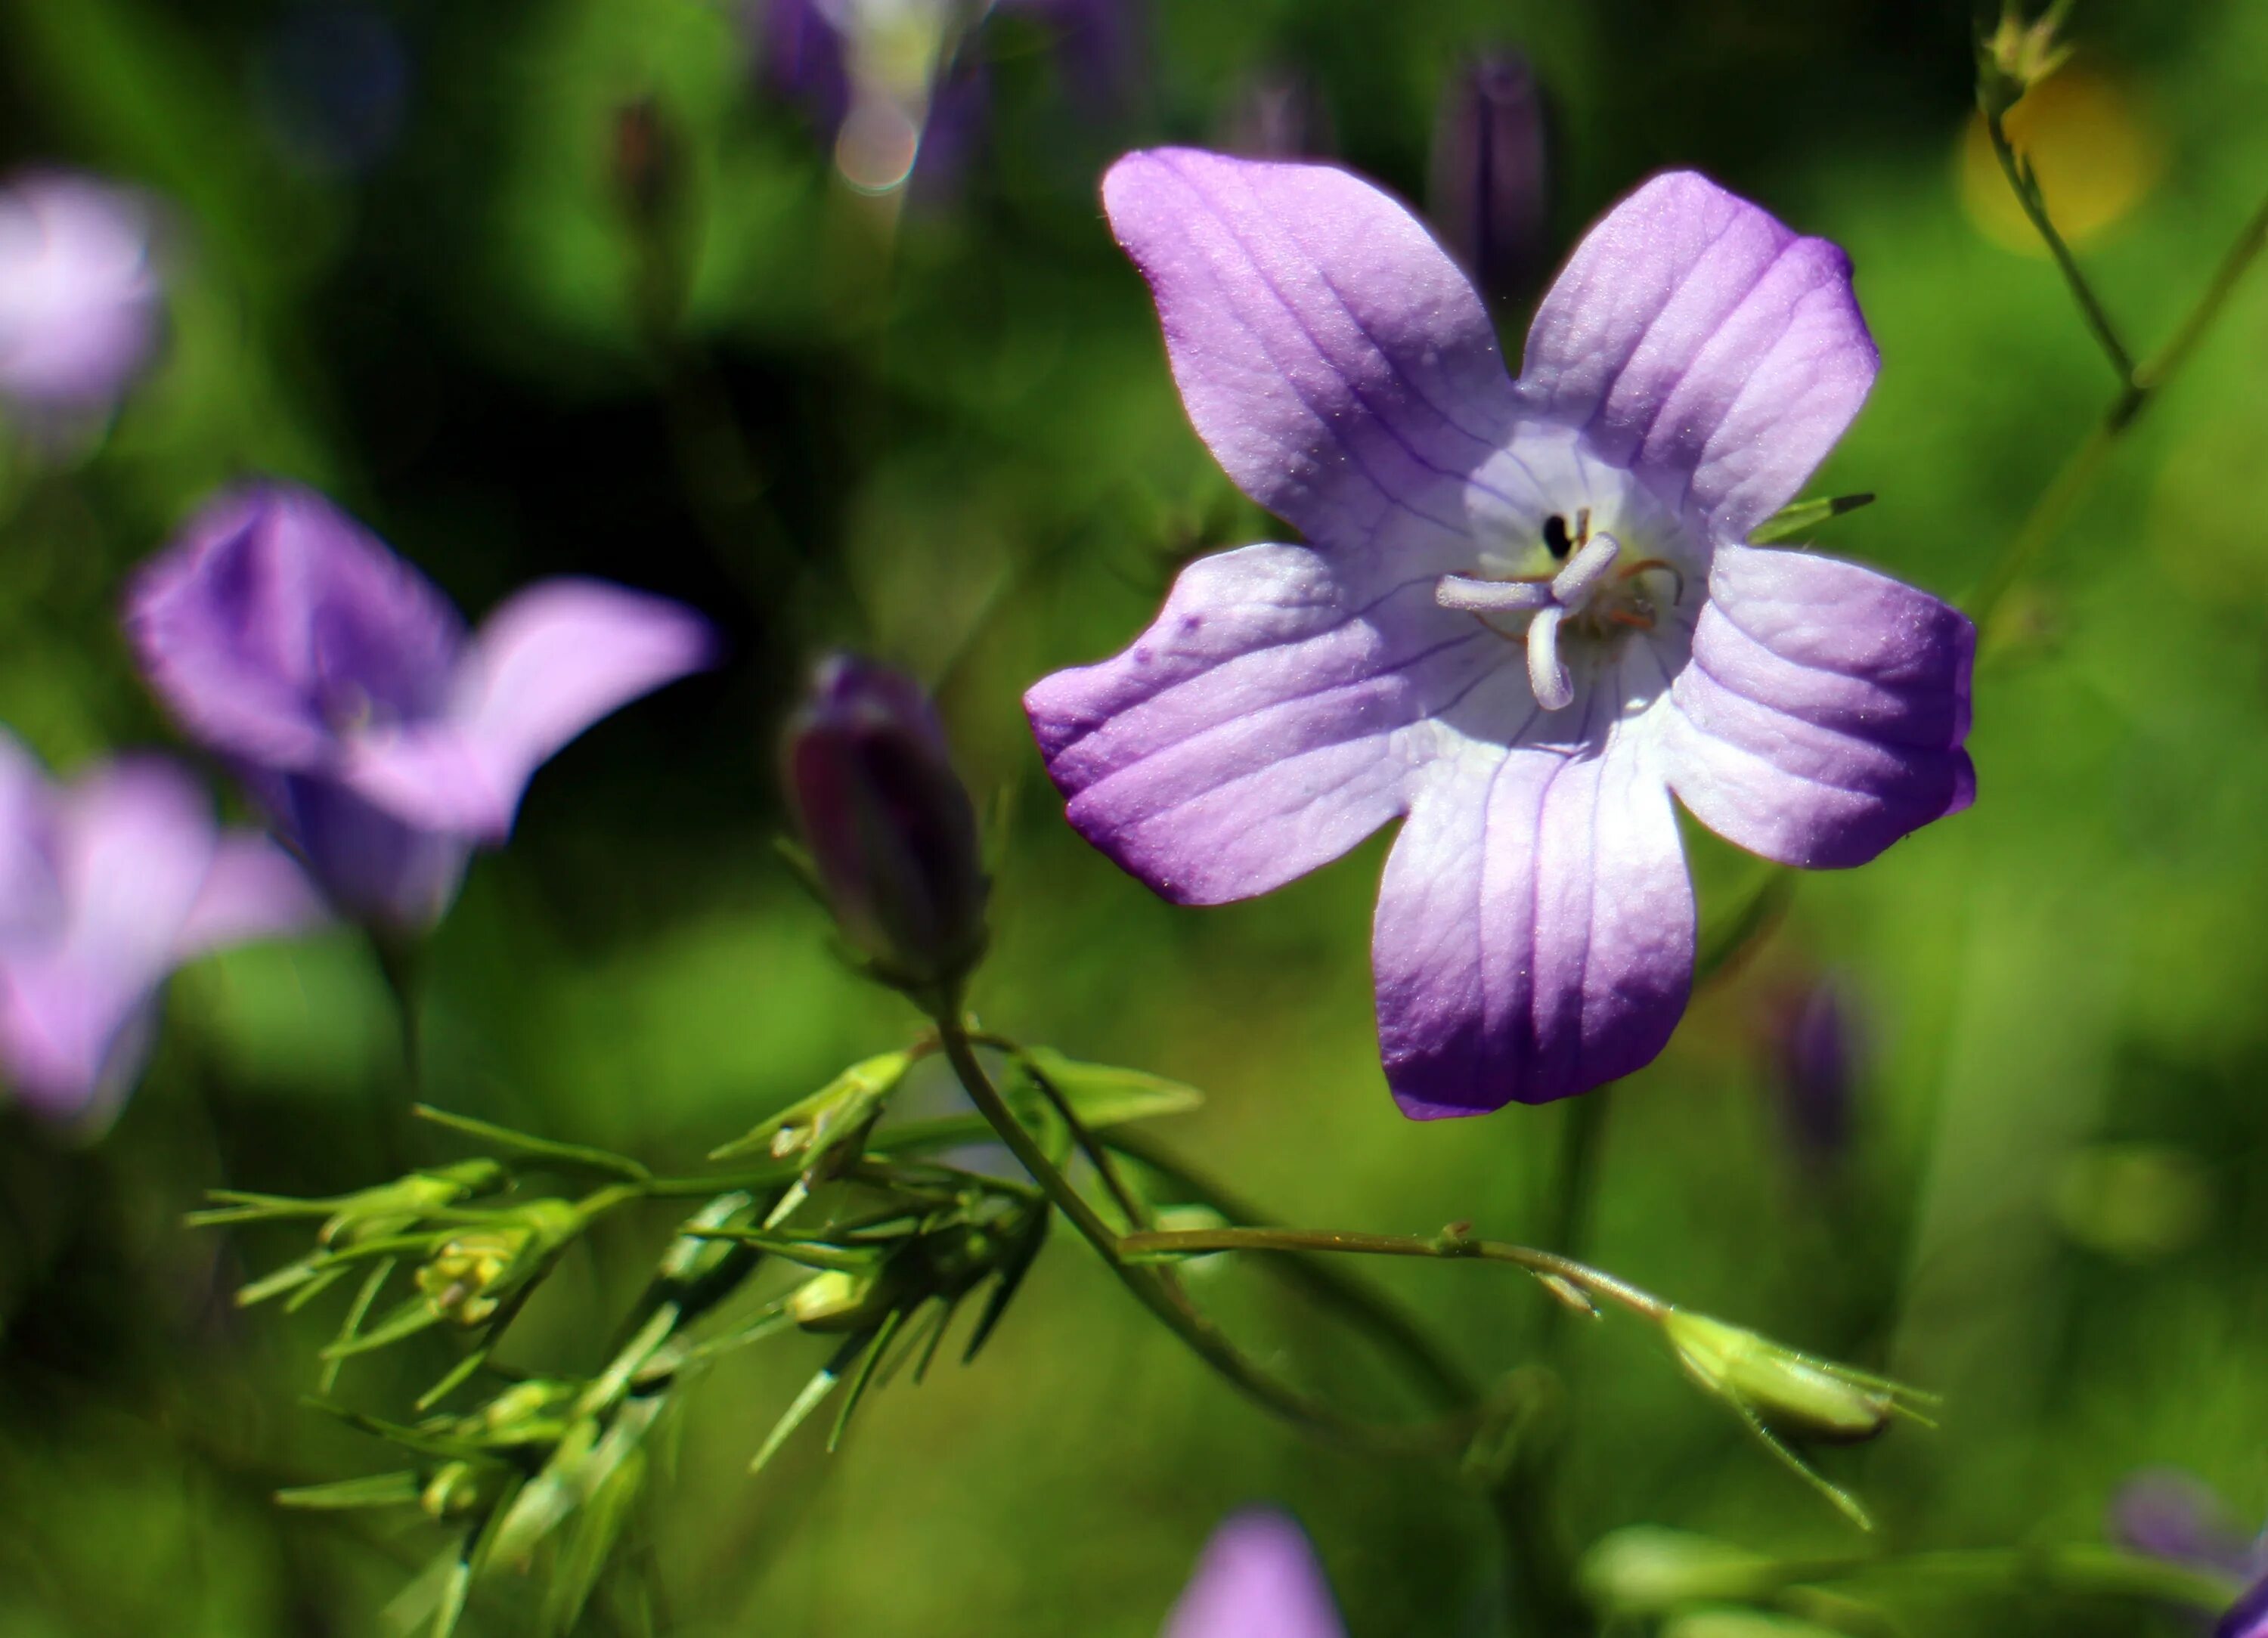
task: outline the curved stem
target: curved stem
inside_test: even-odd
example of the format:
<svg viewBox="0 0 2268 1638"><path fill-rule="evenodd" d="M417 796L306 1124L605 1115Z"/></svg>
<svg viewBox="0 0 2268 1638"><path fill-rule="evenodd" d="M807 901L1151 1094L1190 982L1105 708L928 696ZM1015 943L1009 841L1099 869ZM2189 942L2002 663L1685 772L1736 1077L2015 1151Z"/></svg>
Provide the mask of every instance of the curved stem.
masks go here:
<svg viewBox="0 0 2268 1638"><path fill-rule="evenodd" d="M1226 1227L1188 1230L1152 1230L1121 1237L1117 1245L1127 1257L1172 1257L1221 1252L1326 1252L1491 1261L1513 1265L1537 1276L1556 1280L1657 1323L1672 1312L1672 1304L1616 1276L1560 1254L1509 1243L1446 1235L1432 1238L1319 1230Z"/></svg>
<svg viewBox="0 0 2268 1638"><path fill-rule="evenodd" d="M1205 1363L1249 1397L1292 1422L1334 1440L1403 1453L1447 1453L1453 1446L1440 1429L1382 1428L1345 1417L1250 1362L1189 1299L1166 1271L1131 1265L1122 1253L1123 1241L1074 1186L1016 1116L976 1058L968 1033L959 1020L956 1009L943 1010L935 1023L946 1056L969 1097L1028 1173L1133 1295Z"/></svg>
<svg viewBox="0 0 2268 1638"><path fill-rule="evenodd" d="M1484 1398L1483 1386L1465 1368L1438 1346L1418 1322L1384 1293L1346 1274L1328 1257L1299 1255L1275 1264L1314 1301L1338 1311L1356 1329L1370 1333L1381 1347L1403 1357L1426 1393L1445 1411L1467 1410ZM1191 1201L1207 1207L1241 1226L1271 1227L1264 1213L1185 1166L1142 1133L1114 1132L1107 1145L1158 1176Z"/></svg>
<svg viewBox="0 0 2268 1638"><path fill-rule="evenodd" d="M2132 358L2069 248L2050 218L2031 167L2017 153L2007 133L2002 114L1988 112L1985 116L1986 129L1994 153L2021 208L2056 261L2089 328L2124 385L2132 387L2135 372Z"/></svg>

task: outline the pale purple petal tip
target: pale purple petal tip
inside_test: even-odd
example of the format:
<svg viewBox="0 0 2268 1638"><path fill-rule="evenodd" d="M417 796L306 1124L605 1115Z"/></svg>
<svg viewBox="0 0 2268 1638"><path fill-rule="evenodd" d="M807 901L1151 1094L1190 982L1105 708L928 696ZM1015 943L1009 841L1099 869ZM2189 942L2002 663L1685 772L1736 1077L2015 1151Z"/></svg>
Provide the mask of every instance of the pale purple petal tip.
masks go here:
<svg viewBox="0 0 2268 1638"><path fill-rule="evenodd" d="M2214 1629L2214 1638L2268 1638L2268 1577L2255 1583L2240 1599L2221 1619Z"/></svg>
<svg viewBox="0 0 2268 1638"><path fill-rule="evenodd" d="M2248 1578L2257 1570L2252 1539L2238 1528L2220 1495L2193 1474L2177 1468L2163 1467L2141 1471L2122 1484L2110 1501L2107 1532L2113 1540L2139 1553L2175 1562L2217 1569Z"/></svg>
<svg viewBox="0 0 2268 1638"><path fill-rule="evenodd" d="M1389 857L1379 898L1373 942L1378 1025L1388 1083L1406 1114L1425 1119L1490 1112L1510 1102L1540 1103L1586 1091L1648 1063L1666 1045L1688 998L1693 952L1695 907L1673 813L1658 777L1628 744L1610 743L1603 753L1577 756L1521 746L1442 780L1421 795Z"/></svg>
<svg viewBox="0 0 2268 1638"><path fill-rule="evenodd" d="M1859 865L1921 826L1965 808L1974 797L1975 774L1966 749L1975 630L1965 616L1929 595L1856 564L1797 551L1729 547L1719 552L1689 665L1676 680L1664 735L1668 782L1700 821L1736 844L1785 863L1820 869Z"/></svg>
<svg viewBox="0 0 2268 1638"><path fill-rule="evenodd" d="M1199 1561L1190 1582L1168 1618L1160 1638L1344 1638L1344 1630L1322 1568L1304 1532L1289 1517L1272 1509L1253 1509L1232 1517L1215 1531Z"/></svg>
<svg viewBox="0 0 2268 1638"><path fill-rule="evenodd" d="M1199 435L1243 490L1328 549L1462 535L1469 476L1503 445L1514 408L1489 317L1463 275L1410 211L1380 190L1334 166L1244 160L1189 149L1155 149L1125 156L1106 174L1102 195L1114 232L1151 284L1184 405Z"/></svg>
<svg viewBox="0 0 2268 1638"><path fill-rule="evenodd" d="M1848 257L1828 241L1799 237L1765 211L1692 172L1657 176L1622 202L1583 240L1537 310L1524 354L1520 393L1535 411L1582 430L1608 461L1660 474L1675 498L1688 501L1718 537L1737 540L1792 498L1854 418L1871 387L1880 358L1854 298Z"/></svg>

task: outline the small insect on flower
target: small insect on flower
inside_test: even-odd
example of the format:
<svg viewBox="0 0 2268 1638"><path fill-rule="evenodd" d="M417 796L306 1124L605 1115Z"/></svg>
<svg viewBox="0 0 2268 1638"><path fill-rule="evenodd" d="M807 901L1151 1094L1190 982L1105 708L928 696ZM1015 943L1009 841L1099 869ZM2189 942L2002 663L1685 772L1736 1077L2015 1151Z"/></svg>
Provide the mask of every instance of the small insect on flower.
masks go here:
<svg viewBox="0 0 2268 1638"><path fill-rule="evenodd" d="M1388 1085L1407 1114L1430 1119L1574 1095L1641 1067L1667 1045L1691 987L1696 912L1671 797L1725 838L1786 865L1852 867L1973 799L1967 738L1973 628L1948 605L1855 563L1748 543L1794 496L1859 411L1878 368L1844 253L1690 172L1655 177L1619 204L1584 239L1538 308L1518 379L1507 376L1484 302L1425 229L1396 202L1343 170L1163 148L1120 159L1102 185L1110 225L1152 286L1174 378L1195 429L1246 494L1298 528L1308 544L1248 546L1184 569L1155 623L1121 656L1040 680L1025 706L1071 824L1113 860L1176 903L1211 905L1262 894L1339 856L1384 824L1402 821L1380 891L1372 945L1379 1035Z"/></svg>

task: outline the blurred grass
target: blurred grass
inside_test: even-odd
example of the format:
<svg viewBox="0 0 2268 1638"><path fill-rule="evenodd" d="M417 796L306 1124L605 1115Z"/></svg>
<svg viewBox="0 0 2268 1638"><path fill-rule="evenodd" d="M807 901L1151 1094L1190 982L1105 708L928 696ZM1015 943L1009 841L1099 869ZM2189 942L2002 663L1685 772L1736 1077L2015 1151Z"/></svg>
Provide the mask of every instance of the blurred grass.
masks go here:
<svg viewBox="0 0 2268 1638"><path fill-rule="evenodd" d="M972 782L1010 795L995 955L976 1001L1003 1028L1198 1083L1213 1102L1166 1135L1292 1221L1402 1231L1541 1232L1538 1186L1565 1110L1416 1127L1386 1100L1369 1025L1366 922L1382 842L1261 903L1198 913L1164 907L1070 836L1039 775L1014 701L1033 676L1123 643L1187 553L1266 533L1186 430L1138 282L1107 240L1092 188L1109 154L1142 141L1204 138L1245 75L1290 60L1323 84L1350 162L1418 196L1436 84L1460 51L1493 39L1525 44L1559 108L1564 239L1651 168L1692 163L1851 250L1886 366L1873 402L1817 485L1880 492L1822 542L1950 594L1974 585L2113 387L2049 268L1982 231L1959 180L1970 110L1965 21L1954 6L1466 4L1161 4L1143 93L1115 124L1080 121L1027 21L1002 20L987 145L958 197L917 202L887 249L796 114L768 98L726 7L679 0L538 0L393 7L414 71L399 144L351 177L298 164L250 89L282 4L0 0L0 158L99 166L173 201L177 286L168 360L99 445L0 475L0 716L62 762L161 735L112 628L118 580L214 482L259 467L326 483L475 611L542 572L602 572L701 602L733 629L737 663L602 726L540 778L512 850L482 862L434 952L428 1092L455 1107L681 1164L915 1024L830 959L824 927L776 863L770 736L805 658L850 639L939 677ZM1769 948L1698 1004L1668 1055L1616 1094L1594 1255L1620 1274L1806 1346L1891 1367L1948 1394L1947 1421L1839 1459L1902 1546L2091 1538L2119 1476L2146 1463L2191 1465L2252 1517L2268 1509L2260 1083L2268 1067L2268 687L2262 489L2268 297L2257 283L2123 450L2025 592L2034 641L1978 679L1978 806L1855 874L1808 879ZM362 1471L380 1456L294 1407L331 1315L235 1317L221 1292L284 1247L183 1234L175 1217L211 1185L313 1192L370 1180L369 1095L398 1095L385 990L346 938L210 962L178 985L164 1054L118 1130L89 1154L11 1128L0 1201L0 1630L373 1634L404 1555L431 1547L263 1506L272 1484ZM806 1439L758 1482L740 1468L817 1351L787 1340L703 1389L650 1517L674 1632L1150 1634L1220 1514L1273 1496L1312 1529L1359 1634L1470 1632L1498 1574L1483 1511L1442 1477L1318 1451L1248 1410L1145 1319L1064 1235L980 1366L880 1396L831 1462ZM2084 252L2110 306L2142 348L2166 335L2268 177L2268 11L2233 0L2144 11L2082 9L2080 64L2111 85L2163 168ZM1791 1552L1847 1546L1840 1529L1627 1326L1580 1332L1569 1510L1579 1535L1654 1520ZM1770 986L1827 965L1852 973L1873 1039L1859 1147L1841 1189L1809 1187L1779 1141L1756 1021ZM2140 1263L2075 1244L2057 1216L2073 1165L2104 1140L2167 1145L2209 1181L2198 1238ZM682 145L693 280L665 345L632 301L637 252L608 187L612 110L652 94ZM1515 1365L1536 1338L1542 1299L1501 1271L1465 1266L1383 1270L1477 1368ZM1917 1603L1912 1629L1949 1634L2142 1631L2135 1612ZM1350 1372L1331 1334L1230 1267L1209 1290L1256 1335ZM753 486L707 483L687 371L718 391ZM646 1241L622 1240L562 1274L563 1292L622 1294ZM517 1348L578 1363L596 1346L562 1296ZM1738 862L1703 850L1704 905L1724 899ZM481 1632L520 1629L504 1598L475 1606ZM396 1383L382 1362L348 1377L373 1402Z"/></svg>

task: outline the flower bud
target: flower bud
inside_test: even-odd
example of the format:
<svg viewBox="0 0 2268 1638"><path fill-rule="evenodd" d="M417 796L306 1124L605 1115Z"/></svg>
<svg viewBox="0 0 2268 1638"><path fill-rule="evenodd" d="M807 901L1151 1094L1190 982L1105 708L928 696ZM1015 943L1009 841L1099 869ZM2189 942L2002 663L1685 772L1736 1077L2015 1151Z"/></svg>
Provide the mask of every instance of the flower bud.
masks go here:
<svg viewBox="0 0 2268 1638"><path fill-rule="evenodd" d="M532 1282L580 1230L583 1219L568 1201L546 1200L528 1202L491 1226L467 1230L450 1237L416 1272L414 1281L437 1314L468 1327L482 1324L495 1316L504 1300Z"/></svg>
<svg viewBox="0 0 2268 1638"><path fill-rule="evenodd" d="M1707 1537L1651 1525L1637 1525L1617 1530L1600 1539L1584 1556L1578 1576L1587 1599L1602 1613L1619 1616L1658 1615L1692 1604L1745 1597L1768 1590L1775 1575L1775 1562L1751 1551Z"/></svg>
<svg viewBox="0 0 2268 1638"><path fill-rule="evenodd" d="M942 729L930 702L909 676L841 655L821 664L806 703L788 731L785 761L791 797L820 883L846 939L870 960L878 979L933 997L950 988L974 967L985 944L983 914L989 885L980 860L976 817L968 793L952 768Z"/></svg>
<svg viewBox="0 0 2268 1638"><path fill-rule="evenodd" d="M336 1200L337 1208L318 1231L319 1243L327 1246L344 1246L392 1236L409 1228L431 1213L499 1188L507 1179L505 1169L494 1159L478 1158L409 1174L391 1183L366 1189Z"/></svg>
<svg viewBox="0 0 2268 1638"><path fill-rule="evenodd" d="M1853 1129L1855 1069L1864 1042L1842 982L1825 974L1783 1000L1773 1020L1772 1053L1785 1126L1793 1148L1806 1164L1822 1169L1834 1165L1849 1150Z"/></svg>
<svg viewBox="0 0 2268 1638"><path fill-rule="evenodd" d="M1882 1431L1898 1406L1896 1389L1843 1368L1793 1352L1755 1333L1683 1310L1673 1310L1662 1322L1665 1335L1688 1373L1705 1388L1742 1410L1775 1434L1807 1443L1852 1443L1872 1439Z"/></svg>
<svg viewBox="0 0 2268 1638"><path fill-rule="evenodd" d="M674 196L681 168L677 141L658 100L650 95L631 100L617 108L613 118L611 166L614 187L623 209L632 221L648 227L663 217Z"/></svg>
<svg viewBox="0 0 2268 1638"><path fill-rule="evenodd" d="M1516 51L1483 55L1457 74L1445 92L1437 117L1429 180L1430 215L1445 244L1457 255L1484 294L1496 300L1524 297L1546 267L1550 249L1547 233L1549 152L1543 97L1528 58Z"/></svg>
<svg viewBox="0 0 2268 1638"><path fill-rule="evenodd" d="M837 1270L822 1271L799 1286L787 1300L786 1311L800 1328L815 1333L852 1333L880 1322L898 1302L901 1294L897 1282L887 1276L887 1270L879 1267L857 1273Z"/></svg>
<svg viewBox="0 0 2268 1638"><path fill-rule="evenodd" d="M824 1088L755 1127L740 1138L710 1153L713 1161L758 1150L776 1160L799 1162L820 1179L833 1175L839 1165L858 1157L865 1134L913 1062L909 1054L899 1050L867 1059L850 1067Z"/></svg>
<svg viewBox="0 0 2268 1638"><path fill-rule="evenodd" d="M2021 17L2020 0L2004 0L2001 16L1994 32L1979 39L1977 97L1980 107L1991 118L2004 114L2029 90L2055 73L2071 55L2072 48L2056 37L2071 7L2072 0L2054 0L2039 18L2027 25Z"/></svg>
<svg viewBox="0 0 2268 1638"><path fill-rule="evenodd" d="M1234 93L1219 121L1218 144L1224 151L1256 158L1290 159L1326 158L1336 152L1334 122L1321 85L1312 76L1294 69L1265 69L1248 79Z"/></svg>
<svg viewBox="0 0 2268 1638"><path fill-rule="evenodd" d="M439 1521L472 1511L482 1499L483 1487L480 1473L470 1463L460 1460L447 1463L436 1471L419 1495L419 1504L429 1516Z"/></svg>

